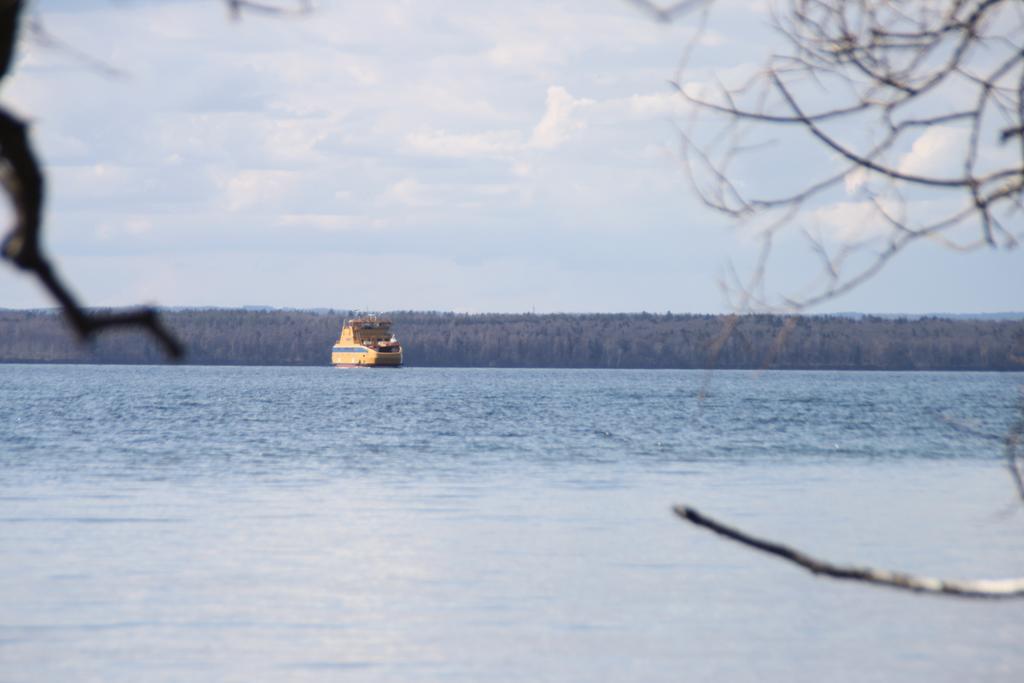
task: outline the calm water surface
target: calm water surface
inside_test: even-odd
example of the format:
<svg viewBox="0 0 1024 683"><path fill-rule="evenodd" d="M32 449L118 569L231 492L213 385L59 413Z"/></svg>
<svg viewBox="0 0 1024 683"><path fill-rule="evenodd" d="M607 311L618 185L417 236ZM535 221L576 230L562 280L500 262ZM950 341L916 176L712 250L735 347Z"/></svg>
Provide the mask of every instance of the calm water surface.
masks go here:
<svg viewBox="0 0 1024 683"><path fill-rule="evenodd" d="M975 433L1005 434L1019 399L1020 376L989 374L505 370L38 366L0 366L0 681L435 681L1019 681L1024 679L1024 603L928 598L819 579L684 525L669 512L679 502L830 558L946 576L1024 575L1024 514L1002 465L999 441Z"/></svg>

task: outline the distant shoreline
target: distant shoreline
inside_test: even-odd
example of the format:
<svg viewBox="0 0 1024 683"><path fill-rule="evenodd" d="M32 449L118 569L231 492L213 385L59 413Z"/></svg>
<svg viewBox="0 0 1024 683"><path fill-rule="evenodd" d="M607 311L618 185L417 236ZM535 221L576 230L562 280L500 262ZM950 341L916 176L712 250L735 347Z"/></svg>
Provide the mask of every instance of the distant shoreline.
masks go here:
<svg viewBox="0 0 1024 683"><path fill-rule="evenodd" d="M1024 372L1024 317L931 317L911 318L850 314L786 317L767 315L732 316L691 314L465 314L434 312L395 311L387 314L394 322L394 331L404 345L408 367L586 368L762 370ZM170 309L163 312L168 326L180 336L188 349L185 364L236 366L329 366L330 350L349 311L254 310L246 309ZM107 332L88 344L79 344L56 311L0 309L0 363L130 364L164 364L162 352L139 331Z"/></svg>
<svg viewBox="0 0 1024 683"><path fill-rule="evenodd" d="M821 373L909 373L992 374L1012 374L1024 371L1024 369L983 370L958 368L893 370L885 368L822 367L750 368L719 367L699 368L673 368L669 367L647 368L622 367L612 368L597 367L525 366L415 366L405 365L399 368L362 368L356 367L334 368L330 363L306 364L205 363L168 361L152 362L42 361L0 360L0 366L41 366L45 365L73 367L77 366L114 367L186 367L219 368L317 368L344 371L351 370L357 372L379 372L417 369L504 370L568 370L592 371L705 372L788 373L792 372Z"/></svg>

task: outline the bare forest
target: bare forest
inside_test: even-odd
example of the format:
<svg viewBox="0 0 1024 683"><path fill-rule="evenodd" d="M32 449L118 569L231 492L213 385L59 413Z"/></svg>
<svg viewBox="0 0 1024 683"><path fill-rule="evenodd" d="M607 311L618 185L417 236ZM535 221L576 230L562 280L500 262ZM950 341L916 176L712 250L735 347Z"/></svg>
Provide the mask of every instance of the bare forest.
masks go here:
<svg viewBox="0 0 1024 683"><path fill-rule="evenodd" d="M823 316L786 317L769 315L730 316L635 313L629 314L465 314L407 311L390 313L396 334L404 346L407 366L464 367L660 368L1020 371L1024 369L1024 320L1005 320ZM166 311L166 323L188 345L188 363L240 365L328 365L330 349L348 312L262 311L231 309ZM79 343L65 319L50 311L1 311L0 316L0 362L157 363L164 359L162 348L138 331L110 331L85 346Z"/></svg>

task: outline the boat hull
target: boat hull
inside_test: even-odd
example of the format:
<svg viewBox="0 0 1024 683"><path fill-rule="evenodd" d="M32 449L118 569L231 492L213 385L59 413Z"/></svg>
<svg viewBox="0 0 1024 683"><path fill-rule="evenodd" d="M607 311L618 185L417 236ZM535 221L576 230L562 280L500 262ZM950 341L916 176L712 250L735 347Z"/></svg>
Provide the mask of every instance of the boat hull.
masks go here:
<svg viewBox="0 0 1024 683"><path fill-rule="evenodd" d="M339 367L400 367L402 363L402 352L384 352L360 346L352 346L348 347L335 347L332 351L332 365Z"/></svg>

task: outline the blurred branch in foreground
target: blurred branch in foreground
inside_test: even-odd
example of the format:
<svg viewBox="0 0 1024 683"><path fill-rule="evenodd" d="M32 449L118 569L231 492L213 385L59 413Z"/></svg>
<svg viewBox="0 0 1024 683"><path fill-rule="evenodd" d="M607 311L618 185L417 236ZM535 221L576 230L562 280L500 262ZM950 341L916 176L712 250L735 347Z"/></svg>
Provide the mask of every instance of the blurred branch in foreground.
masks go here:
<svg viewBox="0 0 1024 683"><path fill-rule="evenodd" d="M17 267L34 275L60 305L65 316L81 339L87 339L105 329L119 327L141 327L155 338L170 358L181 358L184 352L183 346L165 326L156 310L148 307L105 313L89 312L80 305L65 283L58 276L41 246L42 218L45 177L30 143L26 123L0 107L0 160L3 164L2 184L13 205L15 216L14 224L0 245L0 255ZM12 64L22 13L28 4L23 0L0 0L0 79L6 76ZM271 14L304 13L311 10L309 0L300 0L292 7L273 3L248 0L224 0L233 17L238 17L244 10ZM37 19L29 25L34 35L41 36L47 45L60 45L55 39L43 30ZM92 65L100 64L106 73L117 73L112 67L90 59Z"/></svg>
<svg viewBox="0 0 1024 683"><path fill-rule="evenodd" d="M685 66L700 43L700 32L691 42L673 84L693 113L681 132L683 161L694 190L705 205L731 218L770 248L774 238L790 228L806 238L819 265L803 288L784 297L764 296L764 258L750 278L728 277L728 292L739 293L738 310L797 311L838 297L870 279L911 244L927 239L957 251L1015 248L1024 236L1024 42L1024 4L1010 0L961 0L938 3L927 0L787 0L774 8L771 24L776 43L754 42L762 57L711 75ZM673 17L669 9L647 9L664 21Z"/></svg>
<svg viewBox="0 0 1024 683"><path fill-rule="evenodd" d="M59 303L66 318L80 337L85 339L106 328L135 326L143 328L159 341L168 356L179 359L183 354L182 346L163 324L154 308L146 308L103 314L91 313L83 309L54 270L40 243L44 192L44 176L30 143L25 123L0 107L0 159L3 163L2 184L11 201L15 215L14 225L3 240L0 249L3 257L19 268L32 273ZM13 59L21 13L26 5L22 0L0 1L0 79L7 75Z"/></svg>
<svg viewBox="0 0 1024 683"><path fill-rule="evenodd" d="M758 537L709 517L690 506L678 505L672 508L676 515L692 524L706 528L726 538L761 552L778 557L802 567L815 574L837 579L850 580L890 587L914 592L976 598L1024 598L1024 578L960 580L948 580L862 566L841 565L817 558L783 544ZM1005 441L1006 459L1018 493L1024 503L1024 465L1020 451L1020 444L1024 429L1024 404Z"/></svg>

